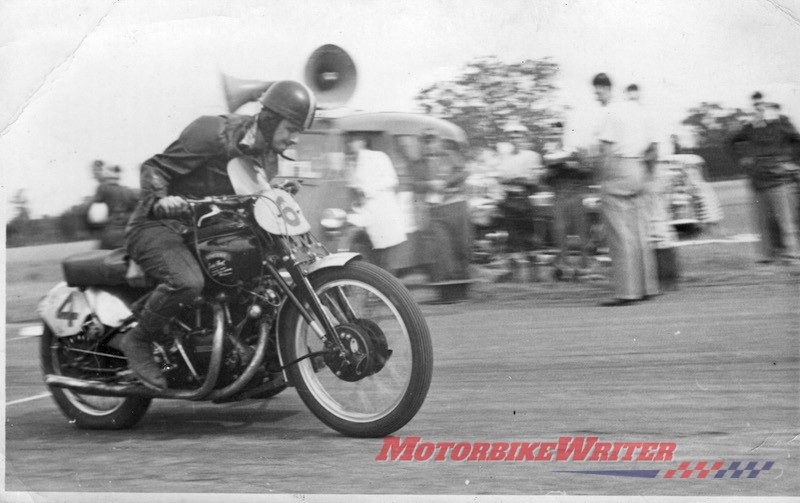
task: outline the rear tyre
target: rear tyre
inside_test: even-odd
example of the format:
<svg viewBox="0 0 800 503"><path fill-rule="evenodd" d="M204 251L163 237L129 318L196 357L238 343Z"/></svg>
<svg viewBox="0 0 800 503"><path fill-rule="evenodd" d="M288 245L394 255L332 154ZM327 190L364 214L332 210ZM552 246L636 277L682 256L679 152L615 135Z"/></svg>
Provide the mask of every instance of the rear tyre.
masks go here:
<svg viewBox="0 0 800 503"><path fill-rule="evenodd" d="M135 397L108 397L79 394L64 388L48 387L57 405L72 424L81 429L117 430L131 428L145 415L151 402L151 398ZM103 365L106 360L73 350L88 350L91 346L82 333L67 337L56 337L46 323L40 342L40 353L41 367L44 374L52 374L91 380L94 376L80 370L81 366L89 364L87 358L91 359L91 365Z"/></svg>
<svg viewBox="0 0 800 503"><path fill-rule="evenodd" d="M305 359L287 368L288 380L294 385L306 406L324 423L338 432L354 437L384 437L406 425L422 406L431 382L433 359L429 330L419 308L399 281L384 270L366 262L356 261L341 267L323 269L312 274L309 279L346 347L348 357L343 359L336 349L315 357ZM310 353L328 349L292 304L281 316L279 336L283 362L288 363Z"/></svg>

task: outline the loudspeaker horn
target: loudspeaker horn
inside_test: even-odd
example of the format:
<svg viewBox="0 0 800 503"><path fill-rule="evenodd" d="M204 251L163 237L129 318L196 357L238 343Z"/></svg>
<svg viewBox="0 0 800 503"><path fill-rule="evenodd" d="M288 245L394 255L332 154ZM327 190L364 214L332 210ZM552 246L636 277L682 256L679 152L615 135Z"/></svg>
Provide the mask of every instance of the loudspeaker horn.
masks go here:
<svg viewBox="0 0 800 503"><path fill-rule="evenodd" d="M357 82L357 71L354 61L345 50L335 44L326 44L315 50L309 57L305 67L304 77L306 83L316 95L318 105L322 108L334 108L342 106L347 103L354 93Z"/></svg>
<svg viewBox="0 0 800 503"><path fill-rule="evenodd" d="M342 106L350 99L355 90L357 82L357 72L354 61L345 50L333 44L326 44L316 49L309 57L305 66L304 77L306 85L316 94L318 108L334 108ZM249 80L236 78L222 73L221 78L226 101L229 111L233 112L248 102L257 101L262 94L272 85L274 81Z"/></svg>
<svg viewBox="0 0 800 503"><path fill-rule="evenodd" d="M234 112L243 105L249 102L256 101L273 83L273 81L247 80L235 78L222 73L221 78L226 101L229 111Z"/></svg>

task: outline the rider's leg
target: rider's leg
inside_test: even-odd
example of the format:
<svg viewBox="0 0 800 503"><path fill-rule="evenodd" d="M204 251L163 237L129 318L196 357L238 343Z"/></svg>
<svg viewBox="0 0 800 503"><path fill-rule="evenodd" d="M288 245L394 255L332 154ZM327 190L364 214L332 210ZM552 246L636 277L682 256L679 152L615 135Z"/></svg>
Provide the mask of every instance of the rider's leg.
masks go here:
<svg viewBox="0 0 800 503"><path fill-rule="evenodd" d="M153 359L151 342L160 341L164 336L164 329L171 318L179 314L183 305L190 305L202 292L204 281L202 271L194 255L187 247L182 236L165 225L157 224L147 225L133 231L128 238L128 249L132 258L159 284L147 301L138 318L138 326L126 333L118 345L128 359L130 369L146 383L157 388L166 388L166 380Z"/></svg>

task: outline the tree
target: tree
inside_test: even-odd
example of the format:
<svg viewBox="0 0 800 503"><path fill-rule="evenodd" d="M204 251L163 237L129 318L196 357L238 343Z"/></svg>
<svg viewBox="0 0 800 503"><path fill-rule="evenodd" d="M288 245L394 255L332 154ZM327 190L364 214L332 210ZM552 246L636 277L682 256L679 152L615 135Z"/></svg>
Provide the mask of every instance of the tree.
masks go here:
<svg viewBox="0 0 800 503"><path fill-rule="evenodd" d="M559 69L557 64L548 58L541 60L527 60L520 63L506 64L494 56L477 59L466 64L462 71L451 81L438 82L420 91L415 99L425 113L447 119L464 129L472 147L478 149L495 147L500 138L503 126L510 121L518 121L529 129L535 149L539 150L555 133L553 123L562 119L563 111L555 106L552 100L552 93L556 88L554 81Z"/></svg>
<svg viewBox="0 0 800 503"><path fill-rule="evenodd" d="M8 238L16 237L26 233L30 228L30 219L29 202L25 194L24 189L19 189L10 202L15 206L16 214L14 218L6 224L6 232Z"/></svg>
<svg viewBox="0 0 800 503"><path fill-rule="evenodd" d="M681 122L693 128L697 147L701 148L716 147L723 147L727 144L727 140L749 120L750 115L740 109L724 108L720 104L711 102L703 102L689 110L689 116Z"/></svg>

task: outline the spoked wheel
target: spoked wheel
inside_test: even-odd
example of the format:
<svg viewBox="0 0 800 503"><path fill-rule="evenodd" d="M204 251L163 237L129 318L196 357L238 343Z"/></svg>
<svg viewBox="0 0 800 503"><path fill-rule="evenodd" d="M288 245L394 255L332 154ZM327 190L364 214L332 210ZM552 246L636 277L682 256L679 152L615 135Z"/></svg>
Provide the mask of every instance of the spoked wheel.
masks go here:
<svg viewBox="0 0 800 503"><path fill-rule="evenodd" d="M284 365L310 353L319 353L287 368L289 378L307 407L324 423L343 434L356 437L383 437L399 429L414 417L425 399L432 376L432 346L427 325L419 309L406 289L394 277L374 265L358 261L340 267L320 270L309 278L343 344L343 351L323 341L308 325L292 305L281 318L280 335Z"/></svg>
<svg viewBox="0 0 800 503"><path fill-rule="evenodd" d="M55 401L67 418L79 428L92 429L125 429L133 426L144 416L151 402L151 398L133 397L110 397L79 394L64 388L48 387ZM109 375L115 365L124 368L124 360L110 358L97 351L92 342L82 333L68 337L55 337L50 328L45 325L40 344L40 357L43 374L53 374L84 379L96 379Z"/></svg>

